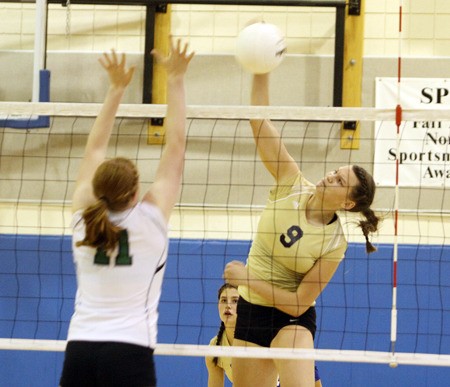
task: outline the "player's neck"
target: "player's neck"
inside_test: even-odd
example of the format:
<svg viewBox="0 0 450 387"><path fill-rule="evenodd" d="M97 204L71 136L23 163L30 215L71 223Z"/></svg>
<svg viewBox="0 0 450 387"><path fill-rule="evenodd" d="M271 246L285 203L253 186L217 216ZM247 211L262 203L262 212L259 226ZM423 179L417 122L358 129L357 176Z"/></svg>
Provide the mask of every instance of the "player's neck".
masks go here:
<svg viewBox="0 0 450 387"><path fill-rule="evenodd" d="M332 222L336 215L336 209L325 209L323 206L323 202L322 198L318 198L313 195L309 200L306 207L306 217L309 223L313 225L320 226L326 225Z"/></svg>
<svg viewBox="0 0 450 387"><path fill-rule="evenodd" d="M234 327L232 328L226 328L225 333L227 337L228 342L231 346L233 344L234 332Z"/></svg>

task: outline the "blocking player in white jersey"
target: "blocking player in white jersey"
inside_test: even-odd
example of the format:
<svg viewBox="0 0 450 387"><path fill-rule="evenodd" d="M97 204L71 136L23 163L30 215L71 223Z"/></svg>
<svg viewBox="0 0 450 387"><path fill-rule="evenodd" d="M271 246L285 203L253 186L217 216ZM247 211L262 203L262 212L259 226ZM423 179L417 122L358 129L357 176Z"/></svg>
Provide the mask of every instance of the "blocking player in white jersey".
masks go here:
<svg viewBox="0 0 450 387"><path fill-rule="evenodd" d="M80 167L72 200L73 253L78 285L75 303L75 311L71 319L63 369L60 383L61 387L78 386L156 386L156 378L153 360L153 352L156 342L159 300L168 247L167 223L179 195L185 152L185 93L184 76L194 53L188 54L187 45L171 39L169 56L165 56L155 50L151 53L167 72L167 104L165 144L153 182L140 199L139 176L136 166L129 159L120 157L105 160L109 141L114 124L116 113L125 91L133 77L134 67L127 67L125 55L120 56L113 51L99 60L109 77L109 87L103 105L90 133Z"/></svg>

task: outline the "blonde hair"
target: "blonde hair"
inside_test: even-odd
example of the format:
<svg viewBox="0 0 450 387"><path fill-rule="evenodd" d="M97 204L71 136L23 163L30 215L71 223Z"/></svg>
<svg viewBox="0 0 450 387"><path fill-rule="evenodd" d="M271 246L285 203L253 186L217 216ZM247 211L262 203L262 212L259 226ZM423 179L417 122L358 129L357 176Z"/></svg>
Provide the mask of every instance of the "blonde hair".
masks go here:
<svg viewBox="0 0 450 387"><path fill-rule="evenodd" d="M131 160L119 157L104 162L97 168L92 182L94 195L98 199L95 203L85 209L82 215L86 226L86 231L84 240L76 243L77 246L88 246L96 248L100 247L106 250L114 249L119 239L120 228L111 223L108 216L108 211L121 211L127 208L127 207L133 199L138 189L139 175L136 166Z"/></svg>

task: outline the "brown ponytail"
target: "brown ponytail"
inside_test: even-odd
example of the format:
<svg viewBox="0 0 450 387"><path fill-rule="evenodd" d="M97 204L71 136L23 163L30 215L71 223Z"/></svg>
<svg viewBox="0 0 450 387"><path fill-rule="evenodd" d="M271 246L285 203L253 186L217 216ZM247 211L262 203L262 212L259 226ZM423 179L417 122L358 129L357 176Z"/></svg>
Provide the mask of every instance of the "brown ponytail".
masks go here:
<svg viewBox="0 0 450 387"><path fill-rule="evenodd" d="M225 325L221 320L221 322L218 333L217 334L217 339L215 345L221 345L222 338L225 331ZM217 356L213 358L213 364L217 366L218 362L218 358Z"/></svg>
<svg viewBox="0 0 450 387"><path fill-rule="evenodd" d="M369 241L369 233L375 233L378 229L378 224L380 220L370 208L374 198L376 186L372 176L363 168L353 164L353 171L358 179L359 185L354 187L351 194L351 199L355 202L355 206L349 211L354 212L360 212L365 216L366 220L362 220L358 222L358 226L361 228L366 240L366 252L369 253L376 251L376 247Z"/></svg>
<svg viewBox="0 0 450 387"><path fill-rule="evenodd" d="M376 232L379 219L371 209L368 208L361 213L366 217L367 221L360 221L359 226L362 230L366 240L366 251L369 253L375 252L377 250L375 246L370 242L368 237L370 233Z"/></svg>
<svg viewBox="0 0 450 387"><path fill-rule="evenodd" d="M122 211L128 207L135 196L138 188L138 181L139 177L136 167L130 160L123 158L117 158L103 162L98 168L92 180L94 195L98 198L96 202L84 210L83 217L86 226L85 239L76 243L77 246L89 246L97 248L100 247L106 250L110 250L114 248L118 241L121 229L110 222L108 215L108 211Z"/></svg>
<svg viewBox="0 0 450 387"><path fill-rule="evenodd" d="M111 223L108 217L108 209L105 200L99 199L97 202L85 209L83 216L86 226L86 234L84 240L76 243L77 247L82 245L94 247L101 247L107 250L113 249L117 243L120 229Z"/></svg>

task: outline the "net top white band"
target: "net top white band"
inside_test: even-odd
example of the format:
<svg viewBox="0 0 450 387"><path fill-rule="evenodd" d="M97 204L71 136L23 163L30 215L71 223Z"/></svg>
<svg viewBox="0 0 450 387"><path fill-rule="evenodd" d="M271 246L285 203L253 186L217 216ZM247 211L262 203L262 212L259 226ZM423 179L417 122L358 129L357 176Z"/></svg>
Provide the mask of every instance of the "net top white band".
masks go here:
<svg viewBox="0 0 450 387"><path fill-rule="evenodd" d="M398 365L398 364L442 366L446 367L450 366L450 355L423 354L421 353L397 353L393 354L388 352L370 351L342 350L307 349L269 348L229 347L202 345L157 344L155 351L155 355L180 356L194 356L203 357L208 356L258 358L283 359L312 359L326 361L351 362L372 363ZM0 339L0 349L7 350L64 351L67 343L62 340L5 339Z"/></svg>
<svg viewBox="0 0 450 387"><path fill-rule="evenodd" d="M246 119L269 118L273 120L337 121L395 121L395 106L391 109L347 107L306 107L284 106L245 106L191 105L187 107L187 118L218 119ZM55 116L93 117L97 116L102 105L95 103L53 103L21 102L0 102L0 119L13 119L17 117L38 115ZM117 117L142 118L160 118L165 116L166 110L166 105L150 104L122 104L118 110ZM402 120L407 121L450 121L450 107L436 109L404 109Z"/></svg>

